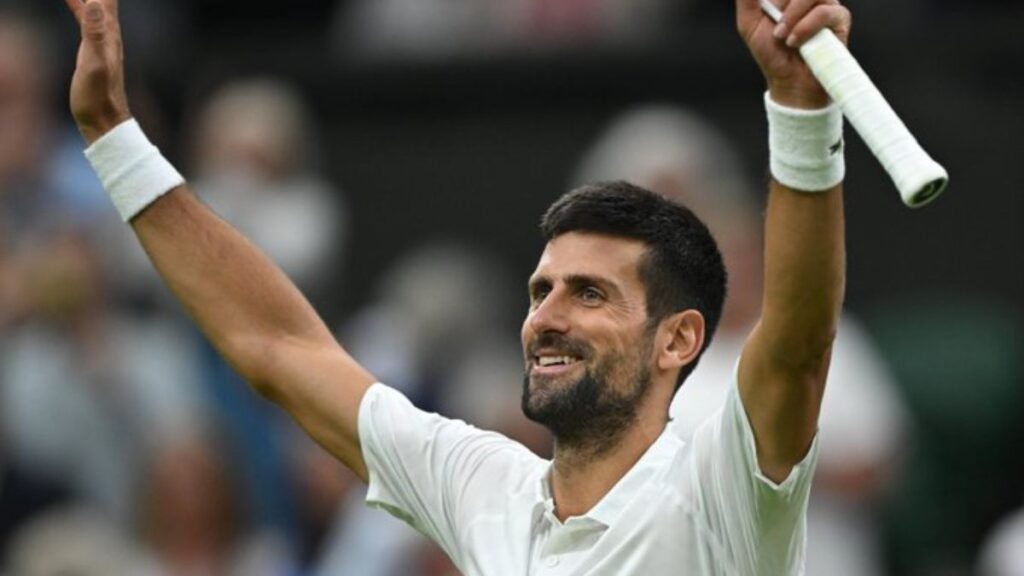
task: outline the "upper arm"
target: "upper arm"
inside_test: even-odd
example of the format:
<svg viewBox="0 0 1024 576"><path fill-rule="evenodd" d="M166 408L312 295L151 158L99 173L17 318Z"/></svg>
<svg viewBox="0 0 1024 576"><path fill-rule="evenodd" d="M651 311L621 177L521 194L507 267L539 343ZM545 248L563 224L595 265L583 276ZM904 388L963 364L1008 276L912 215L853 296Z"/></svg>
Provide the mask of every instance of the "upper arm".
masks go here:
<svg viewBox="0 0 1024 576"><path fill-rule="evenodd" d="M692 436L691 448L695 462L696 482L702 488L694 492L701 512L710 530L719 535L734 564L734 570L730 573L755 575L766 574L796 574L802 561L806 538L806 511L817 458L817 450L813 441L808 452L783 478L772 478L765 474L761 464L749 412L735 387L731 385L722 410L699 426Z"/></svg>
<svg viewBox="0 0 1024 576"><path fill-rule="evenodd" d="M785 357L778 357L780 352L767 342L760 323L747 342L740 360L737 375L739 393L754 435L759 467L764 475L777 483L786 478L794 465L803 460L814 439L830 361L830 348L826 349L816 361L803 364L790 364Z"/></svg>
<svg viewBox="0 0 1024 576"><path fill-rule="evenodd" d="M362 454L358 430L359 407L366 392L375 381L374 377L354 360L332 337L318 342L291 341L287 339L265 345L263 371L266 380L258 388L260 392L287 411L298 424L319 444L340 460L364 481L368 479L367 467Z"/></svg>

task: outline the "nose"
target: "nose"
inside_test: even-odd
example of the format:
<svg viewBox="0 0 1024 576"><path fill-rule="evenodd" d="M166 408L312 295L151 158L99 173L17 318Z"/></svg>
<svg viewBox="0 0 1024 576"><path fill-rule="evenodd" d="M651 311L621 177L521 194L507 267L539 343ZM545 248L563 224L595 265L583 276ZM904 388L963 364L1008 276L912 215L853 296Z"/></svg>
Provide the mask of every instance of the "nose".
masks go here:
<svg viewBox="0 0 1024 576"><path fill-rule="evenodd" d="M527 325L535 334L541 334L547 332L567 333L569 329L569 304L558 290L553 290L539 303L532 308L527 318Z"/></svg>

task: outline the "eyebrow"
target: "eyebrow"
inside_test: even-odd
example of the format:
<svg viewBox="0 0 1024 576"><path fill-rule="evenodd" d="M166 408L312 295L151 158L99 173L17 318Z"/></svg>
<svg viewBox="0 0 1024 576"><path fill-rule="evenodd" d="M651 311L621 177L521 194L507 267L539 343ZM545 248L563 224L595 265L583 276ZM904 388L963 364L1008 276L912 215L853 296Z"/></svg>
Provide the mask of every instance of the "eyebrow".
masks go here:
<svg viewBox="0 0 1024 576"><path fill-rule="evenodd" d="M612 280L599 276L583 274L570 274L564 278L564 283L574 290L580 289L586 286L595 286L611 294L618 295L622 294L620 287ZM539 275L530 279L528 283L528 289L531 296L537 288L544 286L550 286L554 283L551 278L543 275Z"/></svg>

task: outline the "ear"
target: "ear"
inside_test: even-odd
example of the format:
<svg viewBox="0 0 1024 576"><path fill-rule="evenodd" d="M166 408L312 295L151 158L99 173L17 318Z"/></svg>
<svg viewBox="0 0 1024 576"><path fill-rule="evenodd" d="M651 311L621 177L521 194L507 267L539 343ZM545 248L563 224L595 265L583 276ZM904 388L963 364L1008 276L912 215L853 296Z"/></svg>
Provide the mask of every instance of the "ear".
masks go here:
<svg viewBox="0 0 1024 576"><path fill-rule="evenodd" d="M694 361L698 356L703 346L705 335L705 322L701 312L691 309L676 313L664 319L659 327L656 339L656 362L659 369L665 371L676 371Z"/></svg>

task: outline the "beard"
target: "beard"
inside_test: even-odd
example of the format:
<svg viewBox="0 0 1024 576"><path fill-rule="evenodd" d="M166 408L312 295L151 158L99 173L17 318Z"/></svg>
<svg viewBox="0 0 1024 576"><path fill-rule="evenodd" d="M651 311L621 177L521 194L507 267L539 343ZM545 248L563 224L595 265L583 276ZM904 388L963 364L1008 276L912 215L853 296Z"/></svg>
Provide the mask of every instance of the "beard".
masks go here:
<svg viewBox="0 0 1024 576"><path fill-rule="evenodd" d="M527 418L544 426L552 433L559 445L572 447L596 454L612 447L638 418L639 407L651 386L651 371L647 363L653 344L653 335L645 334L638 353L634 358L621 353L608 354L591 365L585 365L585 372L577 381L562 385L552 382L543 390L532 382L529 372L523 378L522 409ZM556 335L542 335L535 344L570 351L587 361L590 348L583 344Z"/></svg>

